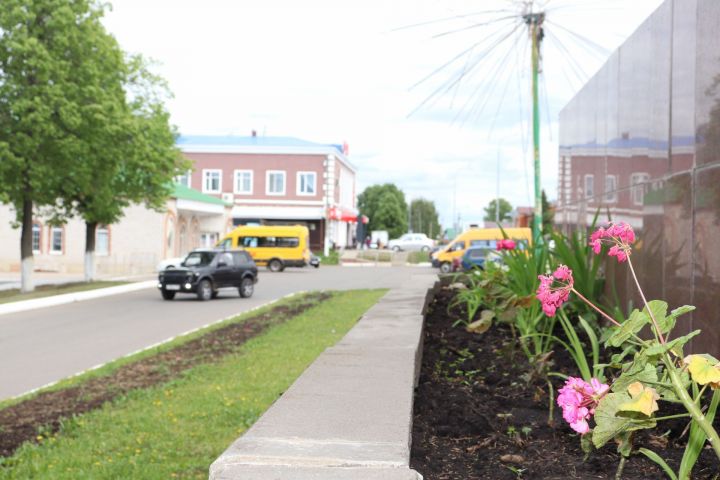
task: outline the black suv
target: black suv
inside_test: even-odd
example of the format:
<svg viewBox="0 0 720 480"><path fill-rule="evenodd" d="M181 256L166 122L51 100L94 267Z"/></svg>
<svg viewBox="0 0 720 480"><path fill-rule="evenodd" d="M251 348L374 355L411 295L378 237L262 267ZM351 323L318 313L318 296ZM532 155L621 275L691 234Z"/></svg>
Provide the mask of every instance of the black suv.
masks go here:
<svg viewBox="0 0 720 480"><path fill-rule="evenodd" d="M177 293L195 293L199 300L208 300L217 296L219 288L233 287L237 288L241 297L250 297L254 290L254 285L257 281L257 267L250 255L245 251L217 249L197 249L188 254L182 263L180 268L169 268L159 273L158 287L164 300L172 300Z"/></svg>

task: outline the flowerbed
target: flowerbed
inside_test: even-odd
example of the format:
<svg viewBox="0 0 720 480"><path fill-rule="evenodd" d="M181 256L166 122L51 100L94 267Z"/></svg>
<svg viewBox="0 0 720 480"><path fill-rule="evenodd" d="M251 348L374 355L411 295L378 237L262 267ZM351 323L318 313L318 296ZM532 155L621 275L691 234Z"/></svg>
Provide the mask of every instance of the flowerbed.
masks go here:
<svg viewBox="0 0 720 480"><path fill-rule="evenodd" d="M439 292L431 305L426 320L422 368L415 402L411 466L430 480L451 479L553 479L568 478L597 479L614 478L621 458L613 441L586 456L581 447L580 436L563 420L560 408L555 405L549 422L550 389L544 376L537 373L541 365L528 362L508 324L497 324L481 335L468 332L462 324L452 325L462 320L466 312L462 309L447 309L458 290L445 288ZM648 446L675 468L679 465L687 440L687 417L663 422L661 429L636 431L635 444ZM658 479L666 477L660 467L642 455L632 454L624 465L623 479ZM717 457L706 446L693 470L692 479L710 479L719 476ZM558 347L547 360L552 361L551 370L569 375L577 375L577 367L567 352ZM563 378L551 377L555 396L564 383ZM680 408L672 409L663 404L665 413L681 412Z"/></svg>
<svg viewBox="0 0 720 480"><path fill-rule="evenodd" d="M720 360L704 353L685 354L685 346L700 330L678 336L675 327L688 319L693 305L671 306L663 300L647 300L638 281L631 258L636 237L631 225L620 222L601 226L588 237L585 231L576 231L568 236L553 231L530 248L518 248L511 238L498 242L498 254L481 268L450 279L454 296L447 301L446 312L458 315L428 348L439 348L440 359L427 368L442 381L458 380L467 388L488 387L478 392L482 398L467 403L468 417L495 401L500 409L527 408L533 402L547 403L547 428L557 429L555 408L561 409L563 425L569 426L577 440L557 459L566 468L573 465L572 448L579 449L585 462L608 454L609 444L618 456L615 465L605 461L601 469L584 472L586 476L623 478L628 462L640 456L658 466L662 475L672 480L689 480L711 471L720 478L720 436L714 422L720 402ZM491 419L497 417L507 424L506 437L528 452L525 456L508 452L499 456L500 465L519 477L538 459L528 459L531 434L538 425L532 414L525 419L530 425L510 424L516 413L495 410L480 414L484 429L501 432ZM606 256L627 267L632 276L640 308L626 310L608 298L601 259ZM445 337L456 336L455 326L474 336L503 335L493 328L510 330L510 338L498 341L474 340L479 345L449 345ZM545 464L570 437L555 438L552 434L544 440L551 443L541 450L540 463ZM472 452L502 444L495 436L465 450ZM492 380L488 386L486 372L502 372L507 384ZM554 478L550 467L535 470L535 478ZM430 395L440 392L438 402L431 404L431 412L439 403L446 388L435 386ZM710 449L715 457L706 465L697 463ZM484 358L478 365L470 365L471 359L488 356L488 350L497 357ZM646 467L640 466L641 478L647 478ZM449 351L460 357L445 359ZM444 425L437 432L453 430ZM575 476L578 465L569 472ZM678 460L675 449L681 452Z"/></svg>

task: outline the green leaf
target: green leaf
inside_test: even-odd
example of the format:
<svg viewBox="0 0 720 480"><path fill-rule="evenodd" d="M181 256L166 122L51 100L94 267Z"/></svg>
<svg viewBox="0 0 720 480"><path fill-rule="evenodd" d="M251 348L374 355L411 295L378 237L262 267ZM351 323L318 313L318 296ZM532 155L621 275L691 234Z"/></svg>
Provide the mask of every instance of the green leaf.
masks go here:
<svg viewBox="0 0 720 480"><path fill-rule="evenodd" d="M622 433L648 428L653 428L657 425L655 419L636 419L625 416L617 416L620 405L631 401L630 395L626 393L610 393L603 398L599 403L595 411L595 417L596 426L593 430L592 435L592 440L595 447L599 449L609 441Z"/></svg>
<svg viewBox="0 0 720 480"><path fill-rule="evenodd" d="M466 328L467 332L481 334L485 332L489 329L492 324L492 321L495 315L493 311L489 310L483 310L481 313L480 319L469 324Z"/></svg>
<svg viewBox="0 0 720 480"><path fill-rule="evenodd" d="M685 305L672 310L670 313L665 319L663 323L659 321L659 326L663 334L664 334L672 330L675 326L677 317L695 310L695 306Z"/></svg>
<svg viewBox="0 0 720 480"><path fill-rule="evenodd" d="M581 447L582 451L586 454L590 454L592 452L593 448L592 440L591 435L582 435L581 438Z"/></svg>
<svg viewBox="0 0 720 480"><path fill-rule="evenodd" d="M649 356L655 356L660 355L676 348L680 348L685 345L688 341L701 332L701 330L696 330L686 335L677 338L663 345L658 342L656 342L645 350L645 353ZM680 356L681 356L682 352L680 349Z"/></svg>
<svg viewBox="0 0 720 480"><path fill-rule="evenodd" d="M622 367L622 362L626 356L630 353L634 352L637 348L633 345L631 345L626 348L620 353L611 355L611 360L609 365L618 368Z"/></svg>
<svg viewBox="0 0 720 480"><path fill-rule="evenodd" d="M632 451L632 437L630 432L626 432L617 436L616 440L618 443L617 451L624 457L629 457Z"/></svg>
<svg viewBox="0 0 720 480"><path fill-rule="evenodd" d="M663 330L663 326L667 327L668 323L666 320L666 315L668 307L667 302L658 300L650 300L648 304L651 313L657 323L659 328L665 333ZM643 313L648 314L648 307L643 308Z"/></svg>
<svg viewBox="0 0 720 480"><path fill-rule="evenodd" d="M619 347L643 328L646 324L650 322L650 318L645 311L641 312L635 308L630 316L612 335L608 340L608 343L612 346Z"/></svg>
<svg viewBox="0 0 720 480"><path fill-rule="evenodd" d="M622 374L612 383L612 392L626 392L627 387L634 382L649 383L656 383L658 380L657 371L654 365L643 363L631 365L627 372Z"/></svg>
<svg viewBox="0 0 720 480"><path fill-rule="evenodd" d="M654 462L661 467L671 480L678 480L678 478L674 472L668 464L657 454L651 450L644 448L639 448L638 451Z"/></svg>

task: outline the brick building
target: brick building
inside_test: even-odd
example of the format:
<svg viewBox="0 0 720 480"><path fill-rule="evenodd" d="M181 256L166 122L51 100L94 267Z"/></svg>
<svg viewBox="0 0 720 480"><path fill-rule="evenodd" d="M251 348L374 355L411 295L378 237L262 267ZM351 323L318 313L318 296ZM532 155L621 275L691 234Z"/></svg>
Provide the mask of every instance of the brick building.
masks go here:
<svg viewBox="0 0 720 480"><path fill-rule="evenodd" d="M309 227L311 248L317 251L335 246L344 247L354 244L358 212L356 208L356 170L347 157L347 149L340 145L319 144L288 137L252 137L220 136L182 136L177 143L185 156L194 162L194 170L177 179L179 183L231 203L233 224L300 224Z"/></svg>

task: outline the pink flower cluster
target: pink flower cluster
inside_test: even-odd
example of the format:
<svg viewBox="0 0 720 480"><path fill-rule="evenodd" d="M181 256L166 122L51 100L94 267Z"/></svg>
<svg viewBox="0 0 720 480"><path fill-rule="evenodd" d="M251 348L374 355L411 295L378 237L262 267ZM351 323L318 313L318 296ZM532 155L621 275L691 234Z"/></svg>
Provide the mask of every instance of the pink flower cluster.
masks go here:
<svg viewBox="0 0 720 480"><path fill-rule="evenodd" d="M572 429L581 434L585 434L591 431L587 421L594 415L596 406L602 397L608 392L610 387L593 377L589 384L580 378L569 377L564 386L559 390L559 394L557 398L557 404L563 409L563 417L570 425Z"/></svg>
<svg viewBox="0 0 720 480"><path fill-rule="evenodd" d="M595 254L599 254L602 248L603 243L607 243L612 245L608 252L608 255L616 257L619 263L627 260L631 250L631 246L635 241L635 235L631 226L623 222L615 224L611 224L606 227L601 227L591 235L590 245L591 245Z"/></svg>
<svg viewBox="0 0 720 480"><path fill-rule="evenodd" d="M502 239L498 241L496 246L497 250L514 250L516 246L516 242L511 239Z"/></svg>
<svg viewBox="0 0 720 480"><path fill-rule="evenodd" d="M556 311L563 303L567 301L574 282L571 269L564 265L560 265L552 275L542 275L538 276L540 283L536 293L536 298L542 303L542 307L545 314L551 317L555 315Z"/></svg>

